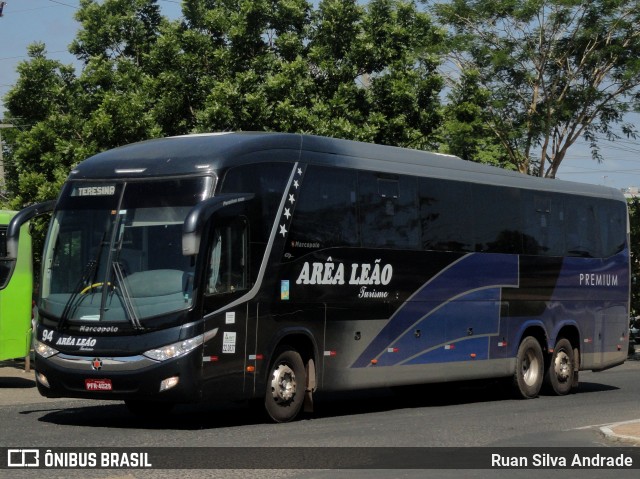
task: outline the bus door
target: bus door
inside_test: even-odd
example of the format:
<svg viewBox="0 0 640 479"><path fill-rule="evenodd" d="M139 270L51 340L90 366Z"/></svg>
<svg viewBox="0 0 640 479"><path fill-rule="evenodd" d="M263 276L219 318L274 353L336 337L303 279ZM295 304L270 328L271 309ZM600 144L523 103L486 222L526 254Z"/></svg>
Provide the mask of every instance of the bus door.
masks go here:
<svg viewBox="0 0 640 479"><path fill-rule="evenodd" d="M203 283L204 291L203 310L205 321L205 343L203 353L203 378L206 386L220 390L223 385L234 397L243 395L244 379L247 357L247 324L249 320L249 303L238 300L247 292L248 286L247 260L248 256L248 229L246 217L241 216L219 222L211 226L208 236L210 240L206 258L205 278Z"/></svg>

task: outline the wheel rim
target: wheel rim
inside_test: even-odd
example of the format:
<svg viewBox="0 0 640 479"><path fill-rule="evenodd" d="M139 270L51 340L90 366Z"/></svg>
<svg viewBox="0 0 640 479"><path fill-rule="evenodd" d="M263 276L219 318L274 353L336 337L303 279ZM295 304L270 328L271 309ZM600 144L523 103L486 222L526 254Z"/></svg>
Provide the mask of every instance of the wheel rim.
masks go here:
<svg viewBox="0 0 640 479"><path fill-rule="evenodd" d="M571 375L571 368L570 357L565 351L561 351L556 354L554 361L554 372L557 379L561 382L566 382Z"/></svg>
<svg viewBox="0 0 640 479"><path fill-rule="evenodd" d="M296 379L294 371L287 364L280 364L274 371L272 376L271 387L272 395L275 401L279 403L286 403L292 401L296 393L297 387Z"/></svg>
<svg viewBox="0 0 640 479"><path fill-rule="evenodd" d="M525 383L529 386L535 385L538 380L540 375L539 361L533 350L528 350L522 362L522 376Z"/></svg>

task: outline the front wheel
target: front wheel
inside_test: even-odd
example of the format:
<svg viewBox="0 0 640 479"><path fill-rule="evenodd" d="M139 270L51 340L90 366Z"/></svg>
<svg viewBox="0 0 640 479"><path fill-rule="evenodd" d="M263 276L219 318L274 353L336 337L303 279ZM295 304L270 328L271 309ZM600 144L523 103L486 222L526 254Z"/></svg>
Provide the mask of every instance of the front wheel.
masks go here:
<svg viewBox="0 0 640 479"><path fill-rule="evenodd" d="M545 390L553 393L557 395L567 395L571 390L573 385L575 364L573 348L568 339L561 338L556 344L548 367L546 371L544 380L545 386Z"/></svg>
<svg viewBox="0 0 640 479"><path fill-rule="evenodd" d="M293 420L301 410L304 400L306 385L306 373L303 360L297 351L286 346L277 352L271 367L265 394L265 408L270 417L275 421L281 423Z"/></svg>
<svg viewBox="0 0 640 479"><path fill-rule="evenodd" d="M538 341L534 337L528 336L521 343L518 350L516 360L516 368L513 379L514 390L517 396L526 399L534 398L538 396L543 382L544 372L544 360L542 350Z"/></svg>

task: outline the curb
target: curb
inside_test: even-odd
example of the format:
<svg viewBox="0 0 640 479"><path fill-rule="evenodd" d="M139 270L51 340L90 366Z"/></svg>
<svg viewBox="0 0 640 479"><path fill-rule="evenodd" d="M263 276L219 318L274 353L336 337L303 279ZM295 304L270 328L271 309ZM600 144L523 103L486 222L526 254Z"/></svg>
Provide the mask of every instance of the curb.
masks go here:
<svg viewBox="0 0 640 479"><path fill-rule="evenodd" d="M606 426L600 427L600 430L606 438L612 441L630 443L635 446L640 446L640 420L632 420L613 424Z"/></svg>

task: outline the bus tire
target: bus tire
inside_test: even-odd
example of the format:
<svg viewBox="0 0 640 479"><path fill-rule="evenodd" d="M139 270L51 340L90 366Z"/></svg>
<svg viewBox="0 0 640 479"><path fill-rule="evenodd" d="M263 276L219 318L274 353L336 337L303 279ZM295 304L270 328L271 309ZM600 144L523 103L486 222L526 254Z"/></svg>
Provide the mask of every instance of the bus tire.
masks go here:
<svg viewBox="0 0 640 479"><path fill-rule="evenodd" d="M544 372L544 360L541 346L535 337L527 336L520 344L516 358L516 367L513 379L513 385L516 396L520 398L529 399L537 397L543 384Z"/></svg>
<svg viewBox="0 0 640 479"><path fill-rule="evenodd" d="M546 370L544 379L545 391L557 395L566 395L571 391L574 381L574 371L575 367L573 347L567 338L562 338L557 341L551 356L549 365Z"/></svg>
<svg viewBox="0 0 640 479"><path fill-rule="evenodd" d="M300 354L294 349L287 346L278 350L270 368L270 373L267 381L264 405L267 412L274 421L280 423L292 421L298 414L304 403L306 384L306 373L304 363Z"/></svg>

